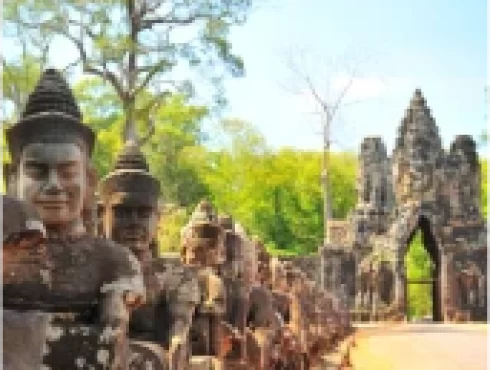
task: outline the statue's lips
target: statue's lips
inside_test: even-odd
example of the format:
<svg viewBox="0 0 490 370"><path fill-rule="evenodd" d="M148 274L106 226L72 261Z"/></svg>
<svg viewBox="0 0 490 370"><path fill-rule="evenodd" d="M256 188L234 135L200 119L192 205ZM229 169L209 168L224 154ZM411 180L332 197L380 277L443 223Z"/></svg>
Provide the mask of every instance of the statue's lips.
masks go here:
<svg viewBox="0 0 490 370"><path fill-rule="evenodd" d="M143 239L145 239L141 236L126 236L122 239L125 241L131 241L129 242L135 241L139 241Z"/></svg>
<svg viewBox="0 0 490 370"><path fill-rule="evenodd" d="M133 232L127 232L122 235L122 239L125 241L138 241L143 240L146 238L146 234L142 232L135 231Z"/></svg>
<svg viewBox="0 0 490 370"><path fill-rule="evenodd" d="M39 201L35 202L36 204L37 205L41 207L51 209L49 208L56 209L57 209L65 207L69 204L68 203L67 201L55 200L57 201L52 200L54 201Z"/></svg>
<svg viewBox="0 0 490 370"><path fill-rule="evenodd" d="M132 229L127 229L123 231L121 236L123 240L132 241L137 241L146 239L146 231L141 229L142 228L130 228Z"/></svg>

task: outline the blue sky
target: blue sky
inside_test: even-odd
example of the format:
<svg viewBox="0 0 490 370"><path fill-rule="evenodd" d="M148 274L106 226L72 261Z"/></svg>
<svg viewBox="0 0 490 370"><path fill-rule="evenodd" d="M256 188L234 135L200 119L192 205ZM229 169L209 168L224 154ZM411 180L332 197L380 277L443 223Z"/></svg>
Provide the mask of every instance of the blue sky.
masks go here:
<svg viewBox="0 0 490 370"><path fill-rule="evenodd" d="M341 107L332 125L333 150L357 150L364 136L382 136L390 152L394 143L398 127L415 89L421 88L438 126L443 145L447 148L455 134L479 135L485 127L485 95L487 56L486 2L482 0L461 1L423 0L400 1L388 0L256 0L255 8L244 26L234 28L231 35L233 50L244 58L247 76L237 79L228 78L225 83L229 106L225 113L227 117L240 118L253 124L266 138L268 144L274 148L286 146L310 150L320 150L322 146L321 128L318 116L313 114L314 106L304 83L288 66L288 57L305 68L322 97L327 86L332 88L328 99L332 101L349 78L345 65L355 66L357 72L351 88L344 99L346 103L359 102ZM76 50L67 43L54 48L53 67L64 67ZM305 56L306 64L298 60L299 55Z"/></svg>
<svg viewBox="0 0 490 370"><path fill-rule="evenodd" d="M245 60L247 74L245 78L227 81L227 90L230 103L229 114L250 121L262 132L273 147L289 146L306 149L320 149L322 141L318 117L308 113L313 108L300 80L288 68L287 55L304 53L308 59L308 71L318 90L342 80L342 64L354 64L358 72L345 101L356 100L361 102L341 109L334 123L333 134L337 149L357 150L363 136L382 136L390 152L393 146L398 126L415 88L421 88L438 126L444 147L448 147L455 134L478 135L485 127L486 46L486 1L478 0L461 2L437 0L424 1L354 0L331 1L323 0L282 0L262 3L251 15L246 25L234 30L231 38L234 48ZM340 63L335 67L328 62L333 57ZM296 93L289 92L291 85Z"/></svg>

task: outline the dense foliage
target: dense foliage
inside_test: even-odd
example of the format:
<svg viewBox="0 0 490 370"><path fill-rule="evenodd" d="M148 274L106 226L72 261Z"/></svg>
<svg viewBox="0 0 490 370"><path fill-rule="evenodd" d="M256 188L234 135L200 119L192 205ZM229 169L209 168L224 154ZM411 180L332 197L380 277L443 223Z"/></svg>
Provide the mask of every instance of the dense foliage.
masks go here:
<svg viewBox="0 0 490 370"><path fill-rule="evenodd" d="M49 55L50 42L39 45L39 40L65 39L72 47L72 62L68 65L81 67L84 73L97 77L110 86L120 103L124 114L123 130L126 137L134 137L134 124L138 107L142 107L141 96L146 91L153 91L146 111L159 103L170 93L181 92L192 93L196 85L196 78L188 78L194 71L199 77L199 85L209 81L207 96L216 95L212 102L219 104L224 98L220 82L225 75L241 76L245 70L242 59L233 52L229 36L231 27L244 23L252 5L251 0L195 0L191 2L178 0L161 1L145 0L121 0L87 2L76 0L28 0L20 2L9 2L5 4L3 30L5 36L14 40L15 47L21 42L31 50L42 48L44 55ZM9 49L8 58L2 57L4 65L15 64L14 52Z"/></svg>
<svg viewBox="0 0 490 370"><path fill-rule="evenodd" d="M434 265L422 242L422 236L419 229L415 235L408 248L407 254L405 258L405 263L407 279L433 279ZM408 284L408 318L420 318L426 316L432 316L432 309L433 297L431 284Z"/></svg>

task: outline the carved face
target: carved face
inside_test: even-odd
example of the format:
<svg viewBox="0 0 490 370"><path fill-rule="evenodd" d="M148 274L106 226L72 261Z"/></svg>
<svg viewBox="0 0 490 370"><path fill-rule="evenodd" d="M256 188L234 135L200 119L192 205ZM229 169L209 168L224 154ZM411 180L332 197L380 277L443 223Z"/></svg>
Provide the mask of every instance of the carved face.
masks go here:
<svg viewBox="0 0 490 370"><path fill-rule="evenodd" d="M19 163L17 183L17 193L19 197L34 205L41 219L46 226L63 226L81 219L82 209L88 193L89 185L86 155L79 146L73 143L33 143L27 145L24 149Z"/></svg>
<svg viewBox="0 0 490 370"><path fill-rule="evenodd" d="M131 250L137 255L149 250L151 241L155 238L157 232L158 220L158 212L156 204L149 204L149 202L138 202L136 198L131 200L122 202L117 204L113 204L110 210L111 214L108 221L109 225L108 229L109 235L113 240L125 246Z"/></svg>
<svg viewBox="0 0 490 370"><path fill-rule="evenodd" d="M221 232L221 228L209 223L203 223L205 224L194 225L188 238L186 238L184 261L188 264L202 266L213 266L218 265L224 262L225 255L224 250L224 241Z"/></svg>

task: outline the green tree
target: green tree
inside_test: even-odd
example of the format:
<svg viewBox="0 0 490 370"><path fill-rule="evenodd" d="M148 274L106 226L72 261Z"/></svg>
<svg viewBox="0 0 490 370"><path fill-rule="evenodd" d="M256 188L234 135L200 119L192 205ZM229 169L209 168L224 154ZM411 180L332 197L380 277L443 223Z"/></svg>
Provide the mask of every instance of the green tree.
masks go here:
<svg viewBox="0 0 490 370"><path fill-rule="evenodd" d="M181 94L166 95L164 102L153 112L152 119L158 122L154 127L152 135L142 148L147 158L151 173L159 179L162 188L162 192L165 202L186 206L196 203L203 196L207 194L207 188L199 181L195 168L183 152L190 148L201 145L205 138L201 128L202 121L208 114L208 109L202 106L190 105L188 97ZM96 78L86 78L75 85L74 92L82 110L85 123L92 127L97 134L97 140L94 152L93 161L100 178L104 177L112 168L117 154L123 145L122 134L125 120L120 100L111 88ZM152 100L151 92L141 92L135 111L136 127L142 133L148 116L147 103Z"/></svg>
<svg viewBox="0 0 490 370"><path fill-rule="evenodd" d="M30 44L14 30L6 30L2 36L2 42L10 46L4 50L0 51L0 166L6 163L10 160L5 139L4 131L19 118L29 94L33 89L39 77L41 69L47 59L47 44L45 40L36 44ZM2 176L0 183L0 192L5 192L5 187Z"/></svg>
<svg viewBox="0 0 490 370"><path fill-rule="evenodd" d="M487 199L488 184L487 179L488 181L487 175L488 177L487 168L487 159L482 159L481 161L480 159L481 179L481 205L482 213L485 219L487 219L487 215L488 197Z"/></svg>
<svg viewBox="0 0 490 370"><path fill-rule="evenodd" d="M408 247L408 251L405 258L405 266L408 279L428 279L433 278L434 265L430 257L423 244L421 232L422 231L418 230L412 240ZM432 304L433 300L432 293L432 286L429 284L408 284L408 318L419 318L432 314Z"/></svg>
<svg viewBox="0 0 490 370"><path fill-rule="evenodd" d="M58 36L70 41L77 48L78 54L72 65L81 64L85 73L97 76L113 88L122 104L125 120L123 128L126 137L136 137L135 123L138 97L141 92L152 91L152 100L149 105L157 104L168 92L184 89L188 92L192 87L190 81L178 77L177 67L195 70L202 76L207 75L216 87L225 73L237 76L243 72L243 62L233 51L228 37L231 26L245 22L252 0L224 0L166 1L140 0L113 1L45 0L27 0L22 2L11 2L4 5L4 28L16 29L25 36L32 38L40 32L51 37Z"/></svg>
<svg viewBox="0 0 490 370"><path fill-rule="evenodd" d="M157 237L159 245L159 252L179 252L181 243L181 229L187 224L189 215L185 208L179 207L173 204L167 204L163 207L160 218Z"/></svg>
<svg viewBox="0 0 490 370"><path fill-rule="evenodd" d="M202 153L198 171L203 182L207 185L213 201L219 211L232 214L250 233L259 235L265 242L271 252L285 254L310 253L316 250L323 236L322 199L320 176L321 153L300 151L288 148L275 151L268 147L262 135L251 124L238 120L224 120L214 132L213 151ZM349 153L334 153L332 157L332 173L331 180L334 186L334 217L342 218L346 216L348 210L354 206L356 200L355 185L356 157Z"/></svg>
<svg viewBox="0 0 490 370"><path fill-rule="evenodd" d="M192 156L204 142L205 138L202 128L202 121L208 114L208 108L201 106L191 105L184 95L173 95L167 98L165 105L158 109L154 119L158 121L153 135L143 148L146 154L152 174L160 180L163 196L166 202L174 203L189 209L193 206L202 198L208 195L207 186L199 179L197 168L200 159Z"/></svg>

